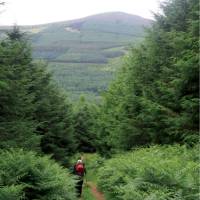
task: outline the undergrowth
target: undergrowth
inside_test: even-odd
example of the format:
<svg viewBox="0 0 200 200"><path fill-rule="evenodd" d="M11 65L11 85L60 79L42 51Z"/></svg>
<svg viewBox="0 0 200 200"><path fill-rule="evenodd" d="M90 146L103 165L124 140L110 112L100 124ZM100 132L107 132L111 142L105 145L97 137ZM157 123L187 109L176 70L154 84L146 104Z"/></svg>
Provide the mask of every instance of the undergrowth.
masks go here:
<svg viewBox="0 0 200 200"><path fill-rule="evenodd" d="M199 199L199 167L198 146L192 149L188 149L184 146L177 146L155 146L148 148L142 148L122 155L118 155L111 159L105 162L105 165L99 169L98 176L98 185L106 194L108 200L180 200L195 200Z"/></svg>

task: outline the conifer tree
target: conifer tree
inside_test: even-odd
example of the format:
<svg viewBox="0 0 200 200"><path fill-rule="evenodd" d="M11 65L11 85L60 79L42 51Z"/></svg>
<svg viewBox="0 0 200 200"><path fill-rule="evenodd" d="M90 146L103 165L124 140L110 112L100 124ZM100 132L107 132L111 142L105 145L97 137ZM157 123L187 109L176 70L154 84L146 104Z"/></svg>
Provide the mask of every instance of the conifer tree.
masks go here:
<svg viewBox="0 0 200 200"><path fill-rule="evenodd" d="M96 108L94 105L86 103L85 98L82 96L74 109L74 126L75 136L77 148L78 151L87 152L94 152L95 150L95 146L96 134L93 128L94 128L94 124L96 123L96 118L95 116L96 112Z"/></svg>
<svg viewBox="0 0 200 200"><path fill-rule="evenodd" d="M36 133L35 129L37 124L33 119L31 113L35 112L34 111L34 106L32 103L33 96L27 91L31 83L29 77L30 71L28 66L31 61L31 51L22 34L18 33L14 38L12 34L7 35L10 36L5 40L1 41L0 46L0 84L0 126L1 140L0 144L1 148L18 147L29 149L37 149L39 145L40 137ZM18 31L15 27L13 34Z"/></svg>
<svg viewBox="0 0 200 200"><path fill-rule="evenodd" d="M198 12L199 8L197 0L188 1L186 0L171 0L166 2L162 6L163 10L163 14L156 14L156 21L148 31L145 41L138 47L134 48L125 59L124 65L119 73L118 78L111 86L104 99L105 101L102 111L102 119L108 140L112 148L117 149L130 149L136 145L143 145L155 143L160 144L183 143L192 144L198 142L198 109L199 99L198 95L199 87L199 81L198 76L199 72L198 63L198 31L199 25ZM104 130L99 129L101 136L105 134Z"/></svg>
<svg viewBox="0 0 200 200"><path fill-rule="evenodd" d="M40 63L32 61L31 51L30 47L24 35L15 27L12 32L8 33L8 38L2 41L0 47L0 55L1 59L0 63L1 67L0 82L0 124L1 140L0 144L2 148L16 147L20 147L28 149L38 149L39 146L44 153L52 154L55 159L63 163L66 162L67 157L75 150L73 135L72 106L67 100L66 96L53 84L51 76L47 71L44 63Z"/></svg>

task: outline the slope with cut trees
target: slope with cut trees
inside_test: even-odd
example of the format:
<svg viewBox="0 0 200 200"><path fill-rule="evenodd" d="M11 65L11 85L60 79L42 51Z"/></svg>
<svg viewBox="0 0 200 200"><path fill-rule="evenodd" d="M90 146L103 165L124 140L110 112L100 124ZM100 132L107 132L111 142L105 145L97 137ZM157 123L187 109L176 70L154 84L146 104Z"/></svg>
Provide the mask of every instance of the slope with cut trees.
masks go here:
<svg viewBox="0 0 200 200"><path fill-rule="evenodd" d="M119 57L125 54L130 44L140 42L144 36L144 27L149 27L153 21L137 16L120 12L112 12L110 13L104 13L83 18L76 20L66 21L40 25L30 26L20 26L21 30L28 33L33 49L33 55L34 59L43 59L49 63L48 68L53 74L53 77L60 87L64 88L68 92L70 92L70 99L79 99L80 94L87 94L88 99L100 99L100 93L106 89L109 83L113 78L113 73L118 67ZM1 27L2 31L10 27Z"/></svg>

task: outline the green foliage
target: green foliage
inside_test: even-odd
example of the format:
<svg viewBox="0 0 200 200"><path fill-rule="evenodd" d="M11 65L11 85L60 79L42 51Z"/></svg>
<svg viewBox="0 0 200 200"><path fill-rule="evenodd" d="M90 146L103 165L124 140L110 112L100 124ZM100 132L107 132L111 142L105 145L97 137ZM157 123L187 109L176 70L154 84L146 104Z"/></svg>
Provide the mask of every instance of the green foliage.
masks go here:
<svg viewBox="0 0 200 200"><path fill-rule="evenodd" d="M83 199L88 200L93 200L96 198L91 193L91 189L87 184L87 182L90 182L96 185L97 179L97 171L101 166L102 168L105 159L99 156L98 154L94 153L84 153L83 158L84 156L84 161L87 171L85 178L86 185L84 186L83 195Z"/></svg>
<svg viewBox="0 0 200 200"><path fill-rule="evenodd" d="M65 95L52 82L51 74L46 71L47 65L41 62L33 62L29 45L23 35L16 29L9 33L7 38L0 42L0 128L1 140L0 145L2 149L18 148L43 152L50 155L62 164L69 164L69 157L74 154L75 150L87 152L99 151L104 157L122 150L131 150L134 146L156 144L170 144L177 143L195 147L189 150L184 146L169 146L145 148L123 155L119 155L107 162L99 171L99 187L108 194L108 199L145 200L179 200L194 200L198 198L198 186L197 149L199 122L199 99L198 36L199 24L197 0L171 0L163 4L163 14L156 15L157 22L148 31L145 41L137 47L133 48L124 60L124 65L120 70L116 79L103 96L103 101L98 106L87 104L83 98L73 107ZM77 22L70 24L55 24L39 31L39 35L33 39L37 50L41 51L45 50L44 57L52 62L48 70L54 71L54 77L63 88L71 90L77 96L83 91L91 95L96 96L105 89L119 64L117 57L125 52L123 47L132 36L132 28L122 29L116 33L119 21L112 25L113 19L103 27L101 16L97 24L93 21ZM74 182L70 176L65 173L52 161L47 158L41 158L30 152L28 153L20 150L9 152L0 152L0 174L0 199L74 199ZM96 176L91 176L94 170L101 166L105 160L93 157L94 162L88 165L90 171L89 176L96 180ZM104 63L114 57L111 64L106 66L102 64L89 64L84 62ZM71 41L58 41L58 37L68 36ZM103 34L93 36L100 27ZM134 27L136 31L141 34L141 30ZM128 35L126 39L121 36L124 34ZM127 27L121 23L120 27ZM55 48L52 54L51 48Z"/></svg>
<svg viewBox="0 0 200 200"><path fill-rule="evenodd" d="M86 103L84 97L81 97L79 101L74 109L74 132L77 146L77 150L81 152L93 152L96 150L95 147L95 142L96 136L95 132L93 132L92 128L94 125L95 124L96 106L94 105Z"/></svg>
<svg viewBox="0 0 200 200"><path fill-rule="evenodd" d="M4 186L2 187L1 185L0 192L0 199L5 200L3 199L10 200L20 200L22 196L23 197L24 196L23 193L23 189L24 187L20 185L15 186L13 185L9 186Z"/></svg>
<svg viewBox="0 0 200 200"><path fill-rule="evenodd" d="M120 154L105 162L104 166L99 169L98 178L98 185L107 195L107 200L115 199L124 200L122 199L131 200L181 200L194 200L199 198L199 175L198 171L199 167L198 158L198 146L192 149L188 149L184 146L177 146L155 146L148 148L141 148L125 154Z"/></svg>
<svg viewBox="0 0 200 200"><path fill-rule="evenodd" d="M98 169L103 166L105 159L99 155L95 153L89 154L91 153L87 153L85 154L84 155L84 162L86 166L87 169L86 180L95 184L96 186L98 176L97 173Z"/></svg>
<svg viewBox="0 0 200 200"><path fill-rule="evenodd" d="M15 29L10 33L8 38L0 42L0 55L1 59L0 64L0 109L0 128L1 138L0 147L5 149L18 147L30 150L37 150L41 149L44 153L52 154L55 159L63 163L63 164L67 162L66 157L73 153L75 146L73 136L72 106L67 100L66 96L52 83L51 75L46 70L46 64L39 62L36 63L32 61L31 52L29 45L23 35L21 37L19 30Z"/></svg>
<svg viewBox="0 0 200 200"><path fill-rule="evenodd" d="M54 158L58 161L62 162L63 164L67 163L67 157L74 152L75 148L74 137L73 135L74 131L73 126L73 122L72 105L68 101L66 95L55 86L52 82L51 76L46 70L46 64L39 63L37 67L32 67L32 76L31 76L33 83L30 89L35 95L34 101L35 105L35 109L34 116L38 123L37 131L43 136L41 142L41 147L43 152L48 154L52 154Z"/></svg>
<svg viewBox="0 0 200 200"><path fill-rule="evenodd" d="M90 187L85 185L83 189L82 199L89 200L95 200L95 198L91 192L91 191Z"/></svg>
<svg viewBox="0 0 200 200"><path fill-rule="evenodd" d="M31 152L26 152L22 150L11 150L9 151L1 151L0 156L0 183L1 187L0 190L0 199L16 200L25 199L29 200L34 199L55 200L53 199L66 200L75 200L75 182L73 178L67 171L67 170L62 168L52 160L47 157L38 157L35 153Z"/></svg>
<svg viewBox="0 0 200 200"><path fill-rule="evenodd" d="M30 75L30 71L29 67L31 60L31 52L29 47L24 37L19 33L15 28L13 34L10 33L8 38L0 42L0 77L1 81L0 88L0 127L1 139L0 146L1 148L18 147L37 150L39 146L40 140L40 136L36 134L36 128L37 124L30 114L34 112L33 96L28 90L31 84Z"/></svg>
<svg viewBox="0 0 200 200"><path fill-rule="evenodd" d="M192 145L198 142L198 133L199 125L198 120L199 90L198 43L198 36L196 31L198 18L197 14L198 10L197 1L188 1L175 0L167 2L163 7L163 14L156 16L157 20L151 29L149 29L145 41L139 46L134 48L124 60L124 64L118 75L118 77L111 85L108 91L104 96L104 103L101 107L101 113L98 120L97 127L99 138L104 138L104 149L100 150L102 152L112 149L116 150L119 149L128 150L137 145L156 144L186 143Z"/></svg>

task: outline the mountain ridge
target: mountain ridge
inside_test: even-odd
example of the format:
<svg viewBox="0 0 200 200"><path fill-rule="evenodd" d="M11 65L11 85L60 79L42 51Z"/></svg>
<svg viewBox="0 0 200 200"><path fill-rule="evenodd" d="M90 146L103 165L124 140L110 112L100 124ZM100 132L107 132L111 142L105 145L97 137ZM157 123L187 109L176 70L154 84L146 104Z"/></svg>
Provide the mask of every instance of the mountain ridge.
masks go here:
<svg viewBox="0 0 200 200"><path fill-rule="evenodd" d="M53 74L53 76L59 85L76 97L83 93L98 97L99 93L105 90L112 79L114 72L121 64L120 59L119 58L125 54L130 45L133 45L143 40L145 34L144 31L144 27L150 27L153 21L139 16L121 12L106 12L73 20L58 22L54 22L49 24L29 26L20 26L23 32L28 32L29 37L33 48L33 57L36 59L41 59L46 61L50 64L48 68Z"/></svg>

